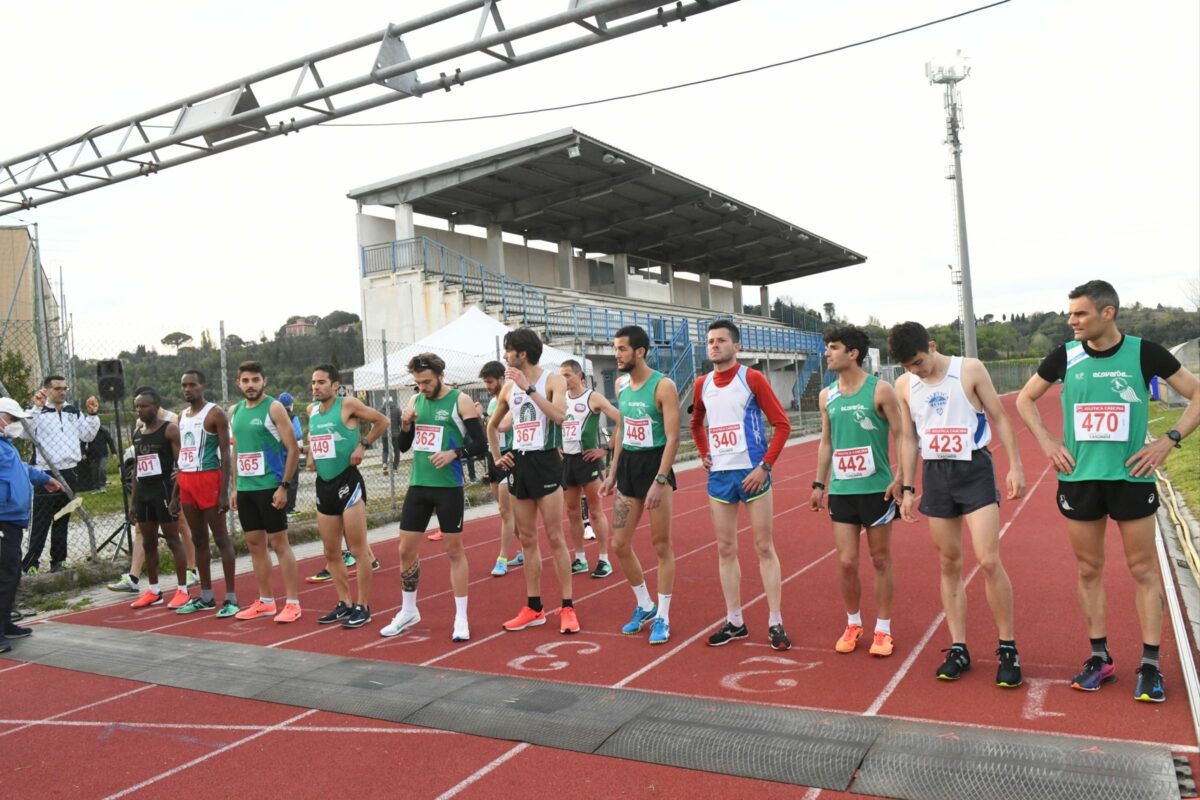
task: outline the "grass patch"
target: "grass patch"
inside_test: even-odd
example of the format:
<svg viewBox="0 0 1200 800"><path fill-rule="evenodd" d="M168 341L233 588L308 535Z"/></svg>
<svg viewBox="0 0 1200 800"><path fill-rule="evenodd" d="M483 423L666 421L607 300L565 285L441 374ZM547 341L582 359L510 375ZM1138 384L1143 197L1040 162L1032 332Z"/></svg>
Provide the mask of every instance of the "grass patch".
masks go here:
<svg viewBox="0 0 1200 800"><path fill-rule="evenodd" d="M1182 448L1171 450L1162 469L1167 475L1176 491L1194 513L1200 511L1200 449L1200 437L1191 437L1182 443ZM1169 430L1176 425L1184 410L1183 408L1169 408L1165 404L1155 403L1151 409L1150 433L1155 439L1160 438Z"/></svg>

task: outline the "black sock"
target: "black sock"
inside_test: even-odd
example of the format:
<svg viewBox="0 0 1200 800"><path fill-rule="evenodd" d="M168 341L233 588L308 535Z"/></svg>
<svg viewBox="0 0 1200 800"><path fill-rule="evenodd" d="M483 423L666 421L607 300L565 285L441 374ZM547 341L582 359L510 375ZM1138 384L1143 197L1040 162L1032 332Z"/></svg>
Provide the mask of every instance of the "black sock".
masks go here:
<svg viewBox="0 0 1200 800"><path fill-rule="evenodd" d="M970 658L969 653L967 647L965 643L956 643L958 642L952 644L952 650L956 649L960 651L966 657L969 663Z"/></svg>
<svg viewBox="0 0 1200 800"><path fill-rule="evenodd" d="M1141 661L1141 665L1149 665L1157 669L1159 668L1159 646L1155 645L1143 644L1143 653Z"/></svg>
<svg viewBox="0 0 1200 800"><path fill-rule="evenodd" d="M139 583L139 578L131 573L129 573L128 577L129 577L132 583L135 584Z"/></svg>
<svg viewBox="0 0 1200 800"><path fill-rule="evenodd" d="M1105 663L1110 664L1113 662L1107 646L1107 637L1090 638L1091 651L1092 657L1098 657L1104 660Z"/></svg>
<svg viewBox="0 0 1200 800"><path fill-rule="evenodd" d="M568 598L562 600L562 608L573 608L573 599Z"/></svg>
<svg viewBox="0 0 1200 800"><path fill-rule="evenodd" d="M999 648L1008 648L1016 650L1015 640L999 640Z"/></svg>
<svg viewBox="0 0 1200 800"><path fill-rule="evenodd" d="M527 604L530 609L536 612L541 612L543 609L541 598L538 596L530 596L528 599Z"/></svg>

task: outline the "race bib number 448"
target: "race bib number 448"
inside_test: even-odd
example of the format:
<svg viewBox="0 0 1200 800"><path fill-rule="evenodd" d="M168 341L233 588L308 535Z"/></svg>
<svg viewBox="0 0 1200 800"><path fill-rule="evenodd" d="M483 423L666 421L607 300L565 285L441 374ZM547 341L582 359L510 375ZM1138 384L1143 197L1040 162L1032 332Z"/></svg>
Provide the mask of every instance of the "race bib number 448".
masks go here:
<svg viewBox="0 0 1200 800"><path fill-rule="evenodd" d="M1130 420L1130 405L1125 403L1094 403L1088 404L1076 403L1073 412L1074 433L1076 441L1102 441L1125 442L1129 440Z"/></svg>
<svg viewBox="0 0 1200 800"><path fill-rule="evenodd" d="M623 435L622 442L623 446L648 447L651 440L651 420L647 418L624 418L623 423Z"/></svg>

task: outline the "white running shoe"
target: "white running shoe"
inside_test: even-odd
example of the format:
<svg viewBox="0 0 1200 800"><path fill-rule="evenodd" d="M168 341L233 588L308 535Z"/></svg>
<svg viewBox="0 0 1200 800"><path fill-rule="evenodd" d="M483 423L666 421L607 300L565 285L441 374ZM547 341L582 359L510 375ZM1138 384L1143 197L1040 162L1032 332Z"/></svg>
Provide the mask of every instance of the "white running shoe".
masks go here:
<svg viewBox="0 0 1200 800"><path fill-rule="evenodd" d="M584 525L584 532L583 536L584 540L596 540L596 535L593 529L590 524Z"/></svg>
<svg viewBox="0 0 1200 800"><path fill-rule="evenodd" d="M453 629L452 638L452 642L464 642L469 640L470 636L468 622L465 616L460 617L456 616Z"/></svg>
<svg viewBox="0 0 1200 800"><path fill-rule="evenodd" d="M380 635L384 637L393 637L398 635L411 628L421 621L421 616L417 610L408 611L402 610L395 615L390 623L380 630Z"/></svg>

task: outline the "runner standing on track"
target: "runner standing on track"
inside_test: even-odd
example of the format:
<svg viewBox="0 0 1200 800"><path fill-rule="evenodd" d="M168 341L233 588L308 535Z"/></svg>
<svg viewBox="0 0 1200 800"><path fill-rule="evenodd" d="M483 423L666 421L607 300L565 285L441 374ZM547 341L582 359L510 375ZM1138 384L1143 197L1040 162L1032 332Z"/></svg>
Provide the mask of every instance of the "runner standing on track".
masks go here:
<svg viewBox="0 0 1200 800"><path fill-rule="evenodd" d="M852 653L864 631L860 606L862 588L859 576L860 531L864 529L875 575L876 624L869 654L882 657L892 655L894 644L891 629L893 582L891 547L892 522L897 513L896 500L901 494L901 482L891 469L888 444L889 430L896 439L896 454L902 450L898 438L904 427L893 386L861 369L871 341L865 331L854 326L827 329L824 335L826 364L838 379L821 391L819 398L822 425L817 471L809 508L819 512L826 501L826 481L828 485L828 503L840 565L840 586L847 613L847 627L834 646L837 653Z"/></svg>
<svg viewBox="0 0 1200 800"><path fill-rule="evenodd" d="M210 529L221 556L226 596L216 616L220 618L233 617L239 610L235 594L236 554L226 526L225 513L229 510L230 466L229 422L225 412L217 405L206 400L204 394L206 379L200 370L189 370L181 376L182 395L188 406L180 417L179 426L181 441L177 462L178 474L170 510L176 515L181 507L192 534L200 577L201 596L190 600L176 610L176 614L188 614L216 609L212 590L209 539Z"/></svg>
<svg viewBox="0 0 1200 800"><path fill-rule="evenodd" d="M1144 646L1133 697L1139 701L1160 702L1166 699L1159 664L1164 599L1155 541L1155 513L1159 507L1154 474L1174 448L1200 424L1200 382L1161 345L1120 333L1116 323L1120 301L1112 284L1094 279L1070 291L1069 320L1075 340L1057 347L1044 359L1016 400L1020 415L1058 472L1058 502L1077 562L1078 596L1093 650L1071 687L1092 692L1117 677L1107 645L1106 597L1103 582L1106 517L1116 522L1122 538L1126 563L1136 586L1136 608ZM1156 375L1190 401L1175 427L1156 442L1146 445L1150 399L1147 386ZM1035 404L1055 382L1062 380L1063 439L1054 438L1043 424Z"/></svg>
<svg viewBox="0 0 1200 800"><path fill-rule="evenodd" d="M380 632L383 637L396 636L420 622L421 616L417 607L417 593L420 577L419 548L432 515L436 512L440 529L445 538L455 610L452 642L469 641L468 608L469 566L462 542L465 509L464 464L467 458L483 456L486 441L476 404L464 393L444 383L445 361L434 353L423 353L412 357L407 366L418 388L401 415L401 428L397 446L400 452L414 450L409 487L405 495L401 519L399 552L402 587L402 608Z"/></svg>
<svg viewBox="0 0 1200 800"><path fill-rule="evenodd" d="M288 539L287 512L288 494L297 471L299 451L291 420L283 404L265 392L266 380L261 362L245 360L238 367L238 384L245 399L230 407L235 470L233 503L249 549L259 591L259 599L235 615L238 620L251 620L270 615L278 623L292 623L301 617L297 563ZM285 590L285 606L277 612L271 581L271 561L268 547L276 553Z"/></svg>
<svg viewBox="0 0 1200 800"><path fill-rule="evenodd" d="M524 554L516 540L515 520L508 485L508 470L497 467L490 451L486 454L486 470L485 479L498 506L501 519L500 551L491 573L494 578L506 575L510 567L518 566L524 563ZM491 399L487 407L487 418L489 422L496 410L498 396L505 382L505 367L500 361L488 361L481 369L479 375ZM511 412L498 422L498 428L502 435L501 452L506 454L512 447ZM508 559L508 553L512 552L515 543L518 547L514 557Z"/></svg>
<svg viewBox="0 0 1200 800"><path fill-rule="evenodd" d="M740 330L730 320L717 320L709 325L707 336L708 356L713 365L713 371L696 379L693 395L695 399L690 425L692 436L708 476L709 507L718 546L720 582L727 609L727 621L707 639L709 646L720 646L749 635L742 613L737 528L739 506L745 504L750 522L755 552L768 603L768 638L774 650L791 650L792 644L783 627L781 608L781 567L773 542L773 499L771 471L791 432L791 423L764 374L739 364ZM773 426L773 435L768 443L763 417Z"/></svg>
<svg viewBox="0 0 1200 800"><path fill-rule="evenodd" d="M997 685L1008 689L1021 685L1022 677L1013 631L1013 597L1011 584L1001 561L999 547L999 493L989 443L993 435L986 415L991 415L1011 464L1005 480L1008 500L1022 497L1026 488L1015 432L1000 402L986 368L978 359L945 356L939 352L924 327L912 321L895 325L888 334L891 357L908 371L897 379L895 388L904 421L900 462L903 480L901 514L906 521L915 520L912 509L918 453L923 461L921 510L929 519L930 532L940 557L942 600L952 644L935 676L953 682L970 669L971 662L966 643L966 597L963 579L962 524L964 518L971 536L974 553L985 578L986 594L999 635Z"/></svg>
<svg viewBox="0 0 1200 800"><path fill-rule="evenodd" d="M169 508L174 491L174 473L180 445L180 432L177 425L160 418L161 399L157 392L147 389L137 394L134 403L140 425L133 434L133 447L136 461L131 500L131 514L140 534L139 540L143 550L149 587L129 607L142 608L161 603L164 599L158 583L158 536L160 528L175 562L177 590L166 607L177 610L188 602L186 556L179 533L176 515L172 515Z"/></svg>
<svg viewBox="0 0 1200 800"><path fill-rule="evenodd" d="M367 544L366 485L357 467L362 462L365 447L387 433L388 421L384 415L352 397L338 396L340 382L337 367L323 363L314 368L311 380L312 397L315 402L309 421L310 469L316 470L317 520L327 562L327 568L332 577L338 599L337 606L317 620L319 624L341 623L344 628L359 628L371 619L369 597L373 569L360 567L357 574L358 602L352 605L347 568L342 557L341 545L343 536L359 565L371 564L371 554ZM363 422L371 426L366 437L360 437L360 426Z"/></svg>
<svg viewBox="0 0 1200 800"><path fill-rule="evenodd" d="M488 424L489 444L493 460L499 468L509 469L509 489L514 505L516 527L524 553L528 602L515 617L503 623L504 630L517 631L546 623L540 589L541 563L537 531L537 517L540 512L549 543L554 567L561 589L560 633L575 634L581 629L574 608L570 558L562 527L562 463L558 450L561 443L561 423L565 413L566 387L561 375L549 373L538 365L544 346L535 330L519 327L505 335L506 382L497 397L496 409ZM500 422L511 409L513 421L513 450L502 454L499 435Z"/></svg>
<svg viewBox="0 0 1200 800"><path fill-rule="evenodd" d="M626 326L617 331L613 340L617 366L627 380L618 391L618 409L622 418L614 434L615 444L612 462L601 493L607 496L617 490L612 523L614 549L635 595L636 605L630 620L622 629L622 634L636 635L647 622L651 623L650 645L666 644L670 637L669 613L675 574L675 560L671 535L671 517L676 483L673 466L679 443L679 403L677 389L672 380L647 365L645 359L650 347L649 335L639 326ZM650 597L640 563L632 547L632 538L644 509L649 511L651 540L656 552L658 603Z"/></svg>
<svg viewBox="0 0 1200 800"><path fill-rule="evenodd" d="M582 365L570 359L560 364L560 372L566 384L566 412L562 426L564 499L570 534L570 543L575 552L572 573L587 573L588 565L584 547L585 529L582 503L587 503L589 519L598 538L599 556L591 577L597 579L608 577L612 572L609 556L609 524L600 500L604 460L609 452L600 444L600 414L605 416L615 423L619 423L620 415L616 408L599 393L586 388Z"/></svg>

